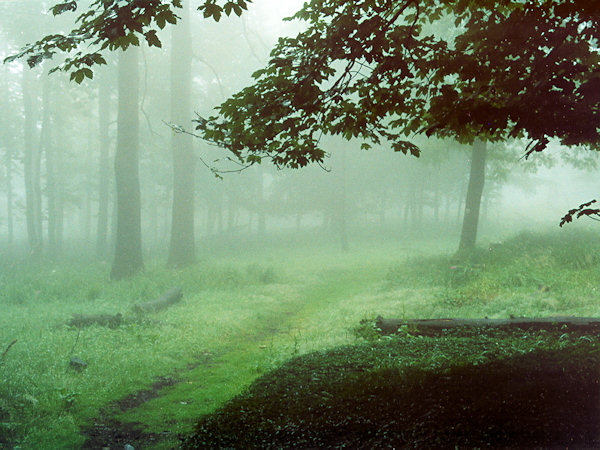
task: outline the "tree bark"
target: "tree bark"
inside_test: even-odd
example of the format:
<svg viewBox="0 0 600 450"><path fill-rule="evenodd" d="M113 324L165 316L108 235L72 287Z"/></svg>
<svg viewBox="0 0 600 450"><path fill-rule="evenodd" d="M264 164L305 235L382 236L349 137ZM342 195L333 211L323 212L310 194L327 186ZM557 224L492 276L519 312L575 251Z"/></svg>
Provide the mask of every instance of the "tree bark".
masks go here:
<svg viewBox="0 0 600 450"><path fill-rule="evenodd" d="M470 250L475 247L478 225L482 194L485 181L486 149L486 142L477 139L473 144L470 175L465 204L464 218L459 246L459 251Z"/></svg>
<svg viewBox="0 0 600 450"><path fill-rule="evenodd" d="M117 146L115 154L115 173L117 210L115 251L114 260L111 272L111 279L116 280L130 276L143 269L141 237L141 206L139 176L139 128L138 57L139 49L131 46L128 50L119 54L118 85L119 91L117 129Z"/></svg>
<svg viewBox="0 0 600 450"><path fill-rule="evenodd" d="M50 110L50 81L48 76L44 76L43 80L42 95L42 127L40 141L40 148L45 152L46 172L46 182L47 220L48 253L53 257L58 254L57 235L57 213L56 172L55 149L53 146Z"/></svg>
<svg viewBox="0 0 600 450"><path fill-rule="evenodd" d="M7 219L8 246L11 251L14 240L14 234L13 199L13 184L12 180L13 176L13 155L12 144L8 144L6 148L6 173Z"/></svg>
<svg viewBox="0 0 600 450"><path fill-rule="evenodd" d="M506 330L518 329L523 330L550 330L558 331L562 330L577 331L588 333L600 333L600 318L562 316L535 318L485 319L467 319L457 318L404 320L400 319L388 319L378 316L376 320L376 327L380 329L382 334L393 334L405 326L411 334L428 335L437 335L448 329L461 328L490 328Z"/></svg>
<svg viewBox="0 0 600 450"><path fill-rule="evenodd" d="M170 247L168 261L171 266L185 266L194 263L195 259L194 214L194 177L195 165L192 136L181 133L173 133L171 137L171 143L173 158L173 200ZM191 121L191 73L192 55L189 1L184 1L180 20L177 26L173 27L172 38L171 65L171 122L184 127L189 125Z"/></svg>
<svg viewBox="0 0 600 450"><path fill-rule="evenodd" d="M99 190L98 194L99 198L97 224L96 255L101 260L105 259L107 255L108 241L109 196L109 178L110 174L109 155L109 119L110 97L110 86L108 82L108 74L105 72L100 74L100 81L98 93L99 99L98 107L99 131Z"/></svg>
<svg viewBox="0 0 600 450"><path fill-rule="evenodd" d="M31 255L35 257L41 256L43 239L42 234L41 212L40 163L40 150L34 146L33 141L35 130L35 123L33 115L33 105L31 81L32 76L28 68L23 68L23 82L22 87L24 111L24 175L26 206L26 218L28 239Z"/></svg>
<svg viewBox="0 0 600 450"><path fill-rule="evenodd" d="M337 186L336 193L333 198L334 203L333 208L332 223L334 233L338 234L340 246L342 252L347 252L349 248L348 241L348 232L347 189L347 184L346 180L347 174L347 156L344 150L340 157L340 169L337 173L337 179L335 182Z"/></svg>
<svg viewBox="0 0 600 450"><path fill-rule="evenodd" d="M265 210L264 185L264 173L263 169L260 165L257 169L257 196L256 200L258 220L257 223L257 234L260 238L264 238L266 234L266 215Z"/></svg>

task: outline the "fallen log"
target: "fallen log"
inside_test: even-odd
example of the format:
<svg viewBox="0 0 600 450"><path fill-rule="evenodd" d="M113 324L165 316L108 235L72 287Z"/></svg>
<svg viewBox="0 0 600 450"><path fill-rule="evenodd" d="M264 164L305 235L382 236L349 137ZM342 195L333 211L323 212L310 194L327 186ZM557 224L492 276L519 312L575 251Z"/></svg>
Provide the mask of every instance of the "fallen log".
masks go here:
<svg viewBox="0 0 600 450"><path fill-rule="evenodd" d="M153 300L141 303L135 304L133 307L134 311L141 313L156 311L166 308L171 305L181 300L182 296L182 291L181 287L174 287L167 291L159 297Z"/></svg>
<svg viewBox="0 0 600 450"><path fill-rule="evenodd" d="M72 318L67 322L67 325L79 328L87 327L93 325L107 326L111 328L115 328L119 327L122 321L122 316L120 313L114 314L116 315L104 314L85 315L83 314L74 314Z"/></svg>
<svg viewBox="0 0 600 450"><path fill-rule="evenodd" d="M411 319L407 320L390 318L385 318L378 316L375 323L382 334L393 334L405 326L412 334L429 335L437 335L448 329L461 328L491 328L505 330L543 330L554 331L559 330L576 331L588 334L600 334L600 318L561 316L538 318L514 317L506 319L476 319L454 318L432 319Z"/></svg>

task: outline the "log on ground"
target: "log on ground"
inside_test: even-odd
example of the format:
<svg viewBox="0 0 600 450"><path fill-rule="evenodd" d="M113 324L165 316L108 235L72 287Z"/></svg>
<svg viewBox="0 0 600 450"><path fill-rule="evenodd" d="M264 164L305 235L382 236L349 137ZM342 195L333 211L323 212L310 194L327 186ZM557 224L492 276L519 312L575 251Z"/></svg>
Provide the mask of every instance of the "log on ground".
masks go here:
<svg viewBox="0 0 600 450"><path fill-rule="evenodd" d="M67 325L75 327L80 328L86 327L94 325L106 326L111 328L115 328L119 327L122 321L122 315L118 313L114 315L106 314L96 314L90 315L78 314L74 314L72 318L67 322Z"/></svg>
<svg viewBox="0 0 600 450"><path fill-rule="evenodd" d="M142 313L156 311L166 308L171 305L180 301L182 297L182 291L181 287L174 287L167 291L159 297L153 300L146 302L135 304L133 308L135 312Z"/></svg>
<svg viewBox="0 0 600 450"><path fill-rule="evenodd" d="M508 319L476 319L454 318L432 319L416 319L408 320L389 318L378 316L376 320L376 327L380 329L382 334L392 334L406 326L411 334L430 335L437 335L448 329L463 328L491 328L505 330L542 330L555 331L559 330L570 331L575 331L587 334L600 334L600 318L561 316L557 316L540 318L512 317Z"/></svg>

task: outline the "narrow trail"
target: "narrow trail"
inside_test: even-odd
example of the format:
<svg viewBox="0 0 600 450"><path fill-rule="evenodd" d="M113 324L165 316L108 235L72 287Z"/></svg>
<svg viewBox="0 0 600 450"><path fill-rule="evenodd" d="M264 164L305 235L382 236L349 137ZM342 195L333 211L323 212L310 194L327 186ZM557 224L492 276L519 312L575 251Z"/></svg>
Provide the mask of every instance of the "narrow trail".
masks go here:
<svg viewBox="0 0 600 450"><path fill-rule="evenodd" d="M126 412L130 417L137 408L144 407L149 402L165 395L165 388L169 388L170 396L173 389L181 387L189 392L189 385L194 384L198 386L195 392L198 396L202 396L202 380L218 378L220 374L231 374L233 361L238 361L241 353L247 354L249 363L255 359L264 358L264 349L272 346L275 338L279 335L294 335L307 325L318 311L332 306L367 287L376 279L373 275L365 277L364 272L359 276L357 271L331 270L319 275L315 281L302 288L300 299L283 310L263 316L257 326L229 336L219 349L204 355L184 368L154 380L151 386L132 393L101 408L98 415L89 426L82 428L81 433L86 438L82 448L89 449L108 448L121 449L128 444L136 449L143 448L165 449L176 448L185 436L178 432L178 420L172 420L161 425L160 431L142 420L136 421L119 420L119 416ZM240 388L244 386L243 380L237 380ZM177 404L171 407L176 409L182 405ZM196 415L187 420L195 421Z"/></svg>

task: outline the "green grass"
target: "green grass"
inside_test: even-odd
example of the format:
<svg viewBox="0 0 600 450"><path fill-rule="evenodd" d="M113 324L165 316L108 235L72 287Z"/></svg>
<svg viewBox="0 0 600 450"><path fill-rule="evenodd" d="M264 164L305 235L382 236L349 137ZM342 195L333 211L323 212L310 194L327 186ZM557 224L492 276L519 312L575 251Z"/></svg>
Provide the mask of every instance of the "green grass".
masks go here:
<svg viewBox="0 0 600 450"><path fill-rule="evenodd" d="M0 361L0 445L18 445L24 448L71 448L81 446L85 438L80 432L102 413L124 422L141 422L145 430L163 434L165 440L156 447L176 446L179 434L191 434L200 415L211 413L248 387L256 378L280 368L291 358L362 341L353 331L361 319L378 316L416 318L443 317L473 317L542 316L560 314L600 316L600 300L598 296L600 241L597 234L523 234L457 262L450 253L454 242L400 239L391 243L374 240L354 244L351 253L341 254L326 246L286 248L271 245L262 250L255 248L240 257L214 256L186 270L171 270L152 263L142 275L116 283L108 282L106 265L4 266L0 279L0 353L16 338L16 342ZM162 312L138 316L132 311L133 304L152 299L176 284L183 288L184 300ZM159 396L125 412L115 407L117 401L156 382L159 376L176 378L179 382L160 391ZM123 313L124 323L116 329L94 326L78 330L64 325L73 314L112 314ZM76 354L89 364L82 372L70 368L69 359ZM440 346L439 361L455 359Z"/></svg>

